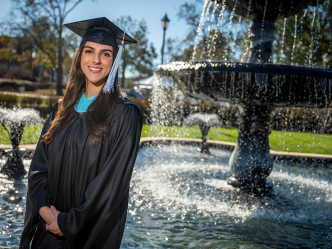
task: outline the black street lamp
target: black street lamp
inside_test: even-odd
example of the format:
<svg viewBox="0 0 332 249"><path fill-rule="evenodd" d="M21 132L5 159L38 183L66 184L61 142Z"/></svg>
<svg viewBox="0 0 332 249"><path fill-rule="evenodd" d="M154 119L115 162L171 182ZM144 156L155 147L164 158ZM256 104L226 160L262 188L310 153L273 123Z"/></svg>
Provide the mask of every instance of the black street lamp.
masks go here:
<svg viewBox="0 0 332 249"><path fill-rule="evenodd" d="M14 79L14 74L15 60L15 55L17 52L17 48L15 47L12 48L13 57L13 61L12 74L12 79Z"/></svg>
<svg viewBox="0 0 332 249"><path fill-rule="evenodd" d="M161 21L162 21L162 26L164 30L163 37L163 43L161 52L162 56L161 60L161 64L163 64L164 53L165 37L166 30L170 21L167 16L167 14L165 14L165 15Z"/></svg>

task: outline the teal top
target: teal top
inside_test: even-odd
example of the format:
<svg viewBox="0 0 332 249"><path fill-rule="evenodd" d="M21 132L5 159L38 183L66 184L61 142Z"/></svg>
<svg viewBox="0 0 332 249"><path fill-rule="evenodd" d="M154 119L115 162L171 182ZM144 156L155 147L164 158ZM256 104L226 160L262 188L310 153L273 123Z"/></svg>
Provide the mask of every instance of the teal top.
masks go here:
<svg viewBox="0 0 332 249"><path fill-rule="evenodd" d="M92 102L97 98L98 94L95 95L89 98L86 98L84 92L83 92L79 100L76 104L74 108L75 108L76 111L82 113L82 112L86 112L87 110L87 109Z"/></svg>

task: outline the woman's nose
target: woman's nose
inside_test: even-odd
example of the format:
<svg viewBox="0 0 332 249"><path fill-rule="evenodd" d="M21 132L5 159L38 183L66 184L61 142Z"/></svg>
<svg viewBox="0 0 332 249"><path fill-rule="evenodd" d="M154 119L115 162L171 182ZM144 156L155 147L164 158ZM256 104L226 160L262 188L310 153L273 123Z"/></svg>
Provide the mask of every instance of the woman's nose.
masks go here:
<svg viewBox="0 0 332 249"><path fill-rule="evenodd" d="M93 57L93 63L98 64L100 64L101 60L100 62L100 55L97 53L95 53Z"/></svg>

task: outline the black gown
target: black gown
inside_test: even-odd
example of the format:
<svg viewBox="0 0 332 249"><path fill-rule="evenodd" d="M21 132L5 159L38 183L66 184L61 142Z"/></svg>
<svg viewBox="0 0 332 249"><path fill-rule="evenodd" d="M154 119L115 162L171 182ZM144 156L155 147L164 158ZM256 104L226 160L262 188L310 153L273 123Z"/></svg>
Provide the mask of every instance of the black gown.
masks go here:
<svg viewBox="0 0 332 249"><path fill-rule="evenodd" d="M110 131L108 137L104 138L102 143L98 143L94 146L89 146L90 136L89 130L84 114L75 112L63 128L58 131L50 144L38 142L30 167L28 178L28 190L24 225L19 248L28 249L31 239L33 239L31 248L70 248L80 249L91 248L95 249L108 248L119 248L124 230L128 205L129 185L134 164L137 156L142 126L139 108L127 99L119 99L117 106L109 118ZM58 216L58 225L64 236L57 236L46 230L46 223L39 215L39 209L44 206L49 206L55 206L61 212ZM42 136L46 132L57 108L57 104L46 122L42 131Z"/></svg>

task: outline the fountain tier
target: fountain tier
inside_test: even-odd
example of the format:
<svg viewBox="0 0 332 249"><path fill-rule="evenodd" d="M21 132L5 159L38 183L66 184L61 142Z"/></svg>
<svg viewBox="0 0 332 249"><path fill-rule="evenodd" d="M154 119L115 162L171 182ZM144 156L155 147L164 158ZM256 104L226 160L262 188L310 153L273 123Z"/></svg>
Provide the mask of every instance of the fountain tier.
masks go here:
<svg viewBox="0 0 332 249"><path fill-rule="evenodd" d="M200 62L173 62L166 65L160 65L157 70L158 74L164 77L171 77L179 86L184 92L193 97L203 99L210 101L226 101L236 103L243 105L271 106L326 107L332 102L332 71L318 68L300 67L267 64L267 65L248 63L222 63L218 62L214 63Z"/></svg>

